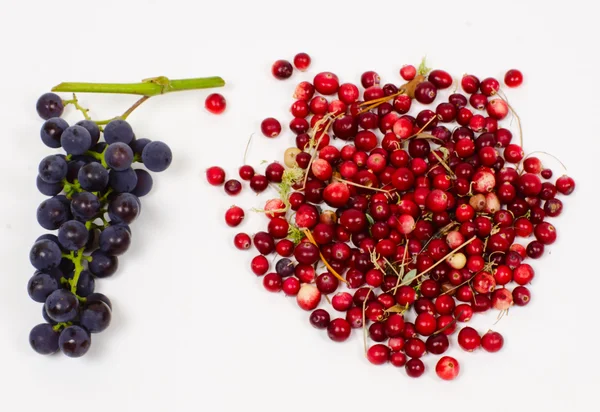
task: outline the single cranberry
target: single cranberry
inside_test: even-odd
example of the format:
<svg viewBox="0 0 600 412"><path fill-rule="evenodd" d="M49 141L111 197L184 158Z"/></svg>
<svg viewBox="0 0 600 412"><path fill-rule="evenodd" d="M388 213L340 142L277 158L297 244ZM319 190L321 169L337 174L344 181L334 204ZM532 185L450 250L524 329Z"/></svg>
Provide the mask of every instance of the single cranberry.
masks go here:
<svg viewBox="0 0 600 412"><path fill-rule="evenodd" d="M419 102L423 104L428 104L432 103L435 99L437 95L437 89L434 84L428 81L420 82L415 89L415 99Z"/></svg>
<svg viewBox="0 0 600 412"><path fill-rule="evenodd" d="M268 273L263 279L263 284L266 290L270 292L278 292L281 290L282 286L282 279L280 275L276 273Z"/></svg>
<svg viewBox="0 0 600 412"><path fill-rule="evenodd" d="M386 346L382 344L377 344L370 347L367 352L367 358L372 364L376 365L380 365L385 363L389 360L390 356L390 349Z"/></svg>
<svg viewBox="0 0 600 412"><path fill-rule="evenodd" d="M470 327L465 327L461 329L458 335L458 342L462 349L466 351L472 351L476 349L480 346L481 342L481 338L476 330Z"/></svg>
<svg viewBox="0 0 600 412"><path fill-rule="evenodd" d="M513 298L515 305L520 306L526 306L529 302L531 298L531 296L530 292L528 288L524 286L518 286L514 288L512 292Z"/></svg>
<svg viewBox="0 0 600 412"><path fill-rule="evenodd" d="M436 373L441 379L446 380L451 380L455 379L458 375L460 371L460 366L458 362L455 358L447 356L442 356L439 360L436 365Z"/></svg>
<svg viewBox="0 0 600 412"><path fill-rule="evenodd" d="M541 257L543 255L544 251L544 244L536 240L531 242L527 245L526 250L527 256L533 259L537 259Z"/></svg>
<svg viewBox="0 0 600 412"><path fill-rule="evenodd" d="M277 60L272 66L271 71L273 76L279 80L283 80L288 78L292 76L293 70L293 66L289 61L285 60Z"/></svg>
<svg viewBox="0 0 600 412"><path fill-rule="evenodd" d="M351 333L351 327L347 320L341 318L337 318L332 320L329 324L327 328L328 335L330 339L336 342L342 342L348 339Z"/></svg>
<svg viewBox="0 0 600 412"><path fill-rule="evenodd" d="M212 166L214 167L209 167L206 171L206 176L207 180L210 184L214 186L218 186L223 184L225 180L225 172L222 168L217 166Z"/></svg>
<svg viewBox="0 0 600 412"><path fill-rule="evenodd" d="M426 346L427 352L435 355L439 355L444 353L449 347L449 342L448 337L444 334L435 334L437 335L432 335L427 338L426 342Z"/></svg>
<svg viewBox="0 0 600 412"><path fill-rule="evenodd" d="M476 76L472 75L464 75L462 79L461 80L461 85L464 91L469 94L475 93L479 89L480 83L479 79Z"/></svg>
<svg viewBox="0 0 600 412"><path fill-rule="evenodd" d="M422 360L417 358L413 359L411 359L406 363L405 368L407 375L410 377L416 378L422 376L425 371L425 366Z"/></svg>
<svg viewBox="0 0 600 412"><path fill-rule="evenodd" d="M271 138L277 137L281 132L282 128L280 122L276 119L271 117L264 119L261 123L261 130L264 136Z"/></svg>
<svg viewBox="0 0 600 412"><path fill-rule="evenodd" d="M311 59L309 55L306 53L302 52L297 54L296 54L293 61L294 65L298 70L303 71L307 70L311 63Z"/></svg>
<svg viewBox="0 0 600 412"><path fill-rule="evenodd" d="M225 182L224 186L225 192L229 195L233 196L238 194L240 193L242 189L242 185L239 181L235 179L232 179Z"/></svg>
<svg viewBox="0 0 600 412"><path fill-rule="evenodd" d="M482 348L488 352L493 352L491 353L498 352L503 346L504 340L501 334L497 332L493 331L489 331L483 335L481 339L481 344Z"/></svg>
<svg viewBox="0 0 600 412"><path fill-rule="evenodd" d="M522 72L516 69L511 69L506 72L504 79L504 82L507 86L512 88L520 86L523 82L523 76Z"/></svg>
<svg viewBox="0 0 600 412"><path fill-rule="evenodd" d="M226 100L222 95L217 93L212 94L208 95L205 101L205 107L210 113L219 115L225 111L226 107Z"/></svg>
<svg viewBox="0 0 600 412"><path fill-rule="evenodd" d="M329 313L325 310L321 309L316 309L310 314L309 320L312 326L318 329L323 329L327 328L330 322L330 317Z"/></svg>
<svg viewBox="0 0 600 412"><path fill-rule="evenodd" d="M411 338L406 341L404 350L405 350L406 355L412 358L418 358L422 357L425 353L426 349L426 345L421 339L417 338Z"/></svg>

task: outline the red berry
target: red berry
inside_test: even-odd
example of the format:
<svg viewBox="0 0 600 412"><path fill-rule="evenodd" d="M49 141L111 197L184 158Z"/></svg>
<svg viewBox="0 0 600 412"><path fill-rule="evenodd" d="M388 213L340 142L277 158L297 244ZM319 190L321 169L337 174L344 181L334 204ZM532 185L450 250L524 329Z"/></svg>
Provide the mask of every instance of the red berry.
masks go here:
<svg viewBox="0 0 600 412"><path fill-rule="evenodd" d="M232 196L236 195L240 193L242 189L242 185L241 184L238 180L234 179L231 179L224 183L224 189L226 193Z"/></svg>
<svg viewBox="0 0 600 412"><path fill-rule="evenodd" d="M445 89L451 86L453 81L452 76L448 72L441 70L437 69L433 70L429 73L428 80L435 85L438 89Z"/></svg>
<svg viewBox="0 0 600 412"><path fill-rule="evenodd" d="M338 90L339 86L339 82L338 77L334 74L330 72L321 72L314 77L313 83L316 90L320 93L324 95L330 95L335 94Z"/></svg>
<svg viewBox="0 0 600 412"><path fill-rule="evenodd" d="M250 180L255 173L255 172L253 167L249 165L245 165L240 167L239 171L239 175L241 179L246 181Z"/></svg>
<svg viewBox="0 0 600 412"><path fill-rule="evenodd" d="M564 175L560 177L559 177L556 182L556 188L558 192L565 195L569 195L570 194L574 191L575 187L575 183L573 179L565 175Z"/></svg>
<svg viewBox="0 0 600 412"><path fill-rule="evenodd" d="M500 350L503 346L504 340L501 334L493 331L489 331L483 335L481 339L481 344L482 348L488 352L496 352Z"/></svg>
<svg viewBox="0 0 600 412"><path fill-rule="evenodd" d="M483 94L487 96L491 96L496 94L500 88L500 84L499 84L498 80L497 80L493 78L487 78L483 80L482 80L480 85L480 89Z"/></svg>
<svg viewBox="0 0 600 412"><path fill-rule="evenodd" d="M280 122L276 119L271 117L264 119L261 123L261 130L263 134L267 137L272 138L277 137L280 133L282 129Z"/></svg>
<svg viewBox="0 0 600 412"><path fill-rule="evenodd" d="M251 268L254 273L258 276L262 276L263 275L268 271L269 267L269 263L268 259L264 256L262 255L258 255L253 258L251 262Z"/></svg>
<svg viewBox="0 0 600 412"><path fill-rule="evenodd" d="M512 292L513 298L515 305L520 306L526 306L529 302L531 298L531 296L530 292L528 288L524 286L518 286L514 288Z"/></svg>
<svg viewBox="0 0 600 412"><path fill-rule="evenodd" d="M277 60L272 66L271 71L273 76L279 80L283 80L288 78L292 75L293 69L292 65L289 61L285 60Z"/></svg>
<svg viewBox="0 0 600 412"><path fill-rule="evenodd" d="M205 101L205 107L210 113L219 115L225 111L226 107L226 100L222 95L217 93L212 94L208 95Z"/></svg>
<svg viewBox="0 0 600 412"><path fill-rule="evenodd" d="M284 280L283 279L282 288L283 292L288 296L295 296L297 295L299 291L301 286L300 282L297 278L293 277L289 277Z"/></svg>
<svg viewBox="0 0 600 412"><path fill-rule="evenodd" d="M260 193L267 189L268 185L268 180L265 175L261 175L255 174L250 180L250 185L251 189L257 193Z"/></svg>
<svg viewBox="0 0 600 412"><path fill-rule="evenodd" d="M212 166L214 167L209 167L206 171L206 176L207 180L210 184L214 186L218 186L223 184L225 180L225 172L222 168L217 166Z"/></svg>
<svg viewBox="0 0 600 412"><path fill-rule="evenodd" d="M449 347L449 341L448 337L444 334L437 334L435 335L429 336L426 342L426 348L429 353L437 355L444 353Z"/></svg>
<svg viewBox="0 0 600 412"><path fill-rule="evenodd" d="M400 70L400 74L403 79L407 81L410 81L414 79L417 73L415 66L411 65L404 65Z"/></svg>
<svg viewBox="0 0 600 412"><path fill-rule="evenodd" d="M236 227L241 223L245 216L243 209L237 206L232 206L225 212L225 219L228 226L232 227Z"/></svg>
<svg viewBox="0 0 600 412"><path fill-rule="evenodd" d="M245 233L238 233L234 238L234 245L240 250L246 250L250 248L252 243L250 236Z"/></svg>
<svg viewBox="0 0 600 412"><path fill-rule="evenodd" d="M425 366L422 360L420 359L411 359L406 363L405 368L406 372L409 377L411 377L416 378L422 376L425 371Z"/></svg>
<svg viewBox="0 0 600 412"><path fill-rule="evenodd" d="M446 380L451 380L455 379L458 375L460 371L460 366L458 362L455 358L447 356L442 356L439 360L436 365L436 373L441 379Z"/></svg>
<svg viewBox="0 0 600 412"><path fill-rule="evenodd" d="M469 94L475 93L479 89L480 83L479 79L476 76L472 75L464 75L461 81L461 85L464 91Z"/></svg>
<svg viewBox="0 0 600 412"><path fill-rule="evenodd" d="M478 348L481 343L481 339L479 335L476 330L470 327L465 327L461 329L458 335L458 342L462 349L466 351L472 351Z"/></svg>
<svg viewBox="0 0 600 412"><path fill-rule="evenodd" d="M281 290L282 284L282 279L280 275L276 273L273 272L266 275L263 279L263 284L266 290L270 292L278 292Z"/></svg>
<svg viewBox="0 0 600 412"><path fill-rule="evenodd" d="M366 71L368 72L364 72L361 76L361 83L363 87L365 89L375 85L379 85L381 80L379 75L376 72L372 71Z"/></svg>
<svg viewBox="0 0 600 412"><path fill-rule="evenodd" d="M389 360L390 356L390 349L385 345L381 344L377 344L370 347L367 352L367 358L372 364L377 365L381 365L385 363Z"/></svg>
<svg viewBox="0 0 600 412"><path fill-rule="evenodd" d="M340 318L336 318L330 322L327 329L328 335L330 339L336 342L342 342L348 339L351 333L351 328L350 324L347 320Z"/></svg>
<svg viewBox="0 0 600 412"><path fill-rule="evenodd" d="M297 54L296 54L293 61L294 65L298 70L303 71L307 70L311 63L311 59L309 55L306 53L302 52Z"/></svg>
<svg viewBox="0 0 600 412"><path fill-rule="evenodd" d="M516 69L511 69L506 72L504 79L504 81L507 86L512 88L520 86L523 82L523 76L522 72Z"/></svg>
<svg viewBox="0 0 600 412"><path fill-rule="evenodd" d="M390 362L393 366L400 367L405 366L407 360L405 354L401 352L392 352L390 355Z"/></svg>
<svg viewBox="0 0 600 412"><path fill-rule="evenodd" d="M330 315L326 310L322 309L317 309L311 313L309 320L312 326L318 329L324 329L328 327L330 323Z"/></svg>

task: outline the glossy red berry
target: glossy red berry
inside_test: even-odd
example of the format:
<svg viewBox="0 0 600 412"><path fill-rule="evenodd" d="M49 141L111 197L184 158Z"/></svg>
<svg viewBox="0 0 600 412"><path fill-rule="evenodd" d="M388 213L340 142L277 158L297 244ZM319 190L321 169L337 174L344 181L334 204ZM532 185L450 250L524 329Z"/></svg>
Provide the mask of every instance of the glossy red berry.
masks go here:
<svg viewBox="0 0 600 412"><path fill-rule="evenodd" d="M272 66L271 70L272 74L275 78L279 80L283 80L292 76L293 70L292 64L286 60L277 60Z"/></svg>
<svg viewBox="0 0 600 412"><path fill-rule="evenodd" d="M225 111L226 107L226 99L222 95L217 93L212 94L208 95L205 101L205 107L210 113L219 115Z"/></svg>

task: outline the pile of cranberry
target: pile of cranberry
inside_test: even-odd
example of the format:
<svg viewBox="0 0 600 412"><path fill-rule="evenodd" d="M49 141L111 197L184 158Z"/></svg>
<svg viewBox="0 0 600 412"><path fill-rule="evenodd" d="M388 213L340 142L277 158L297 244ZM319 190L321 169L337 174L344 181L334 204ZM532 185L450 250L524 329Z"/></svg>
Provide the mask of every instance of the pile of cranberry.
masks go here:
<svg viewBox="0 0 600 412"><path fill-rule="evenodd" d="M269 163L263 175L247 164L239 168L239 175L257 194L276 184L281 197L266 202L267 229L251 236L239 232L233 241L240 250L255 247L260 254L252 259L251 268L269 291L295 296L301 309L311 312L308 320L316 329L324 329L334 342L346 341L354 328L364 330L366 357L372 363L404 367L410 377L420 377L426 369L421 359L425 354L442 355L450 345L448 337L458 331L457 342L463 350L496 352L503 347L503 336L491 330L481 336L474 328L458 326L469 321L475 313L528 305L534 270L527 261L540 258L557 237L555 227L545 219L561 215L563 204L557 194L568 195L576 188L573 179L565 175L551 182L553 174L537 157L525 157L512 132L500 123L510 114L520 121L504 97L498 80L465 75L460 82L462 92L454 92L433 108L415 108L416 102L426 106L435 102L438 91L452 87L453 79L447 72L408 65L399 70L405 85L382 84L377 73L370 71L361 75L362 94L358 85L339 82L337 75L326 71L316 75L312 83L304 81L296 87L289 129L296 135L294 147L286 150L283 163ZM207 180L213 185L222 185L229 195L240 193L243 184L237 179L226 180L224 169L216 166L207 170ZM436 372L442 379L454 379L460 370L458 360L444 355L437 363ZM264 136L276 138L283 130L279 121L270 117L260 124ZM290 62L279 60L273 67L273 75L279 79L289 78L294 70ZM225 212L228 226L240 225L246 213L236 205ZM519 70L509 70L504 77L505 86L518 87L524 79ZM303 53L295 59L304 71L311 59ZM278 254L275 268L271 270L267 255ZM374 344L367 348L367 335Z"/></svg>

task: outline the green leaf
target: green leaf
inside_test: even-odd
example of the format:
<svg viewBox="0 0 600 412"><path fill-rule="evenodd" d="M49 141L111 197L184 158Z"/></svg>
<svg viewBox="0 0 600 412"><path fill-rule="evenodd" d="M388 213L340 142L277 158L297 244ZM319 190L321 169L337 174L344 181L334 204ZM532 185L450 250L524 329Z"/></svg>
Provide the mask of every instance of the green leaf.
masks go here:
<svg viewBox="0 0 600 412"><path fill-rule="evenodd" d="M418 74L424 76L424 75L428 74L431 69L430 68L426 66L426 55L422 60L418 68Z"/></svg>
<svg viewBox="0 0 600 412"><path fill-rule="evenodd" d="M417 270L415 269L413 269L407 273L406 274L403 278L401 284L402 286L410 284L413 281L417 274Z"/></svg>
<svg viewBox="0 0 600 412"><path fill-rule="evenodd" d="M365 214L368 221L370 225L373 225L375 222L372 216L368 214Z"/></svg>

